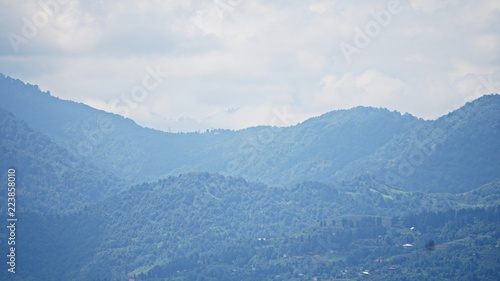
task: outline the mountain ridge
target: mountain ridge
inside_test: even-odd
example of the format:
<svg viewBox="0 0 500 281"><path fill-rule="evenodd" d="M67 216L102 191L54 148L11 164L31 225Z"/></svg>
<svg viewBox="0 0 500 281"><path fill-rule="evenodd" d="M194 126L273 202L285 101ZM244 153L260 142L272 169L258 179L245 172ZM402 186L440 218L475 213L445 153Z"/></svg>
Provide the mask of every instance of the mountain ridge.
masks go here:
<svg viewBox="0 0 500 281"><path fill-rule="evenodd" d="M107 158L107 154L120 144L128 154L124 159L145 166L135 173L132 169L122 169L128 165L119 164L122 168L112 168L111 172L118 176L131 179L138 175L146 175L149 180L153 180L163 175L169 175L176 169L187 167L183 172L197 171L226 172L231 172L233 167L245 166L248 158L255 158L259 152L287 129L286 127L275 128L266 126L249 128L237 131L217 131L218 135L212 134L187 133L173 134L150 130L136 125L133 121L116 115L97 110L68 101L62 102L56 98L51 98L48 93L41 93L36 86L27 86L25 90L21 81L4 77L1 89L0 99L2 106L9 110L25 121L35 130L48 134L57 142L81 158L89 158L96 166L102 163L101 168L112 167L118 163L113 159ZM220 155L219 151L212 151L215 146L228 153L222 153L225 164L216 164L217 169L213 169L214 163L205 163L199 169L200 163L196 163L204 154L206 158L211 158L215 155ZM177 161L171 165L162 160L174 156L178 159L184 158L189 154L196 160ZM329 113L303 124L311 123L328 124ZM161 156L153 155L143 150L140 146L149 146L158 151L163 151ZM100 123L114 124L114 131L102 129ZM369 109L370 113L388 114L388 111L380 109ZM333 112L329 115L353 115L348 110L338 113ZM17 84L14 89L4 86L5 82ZM56 103L65 109L53 109ZM218 139L227 140L226 144L222 145ZM200 149L186 148L186 144ZM39 113L47 108L51 112ZM159 167L155 163L163 163L164 167ZM143 136L140 140L132 136ZM25 97L36 96L35 100ZM268 183L273 179L271 174ZM260 174L256 170L253 175ZM295 133L295 138L301 138ZM83 110L76 110L79 106ZM302 134L310 133L306 130ZM109 139L116 139L114 143Z"/></svg>
<svg viewBox="0 0 500 281"><path fill-rule="evenodd" d="M349 110L332 111L289 127L258 126L236 131L224 130L215 130L204 133L168 133L142 127L129 119L73 102L60 100L34 86L3 76L0 80L0 105L27 123L34 130L46 134L56 143L72 153L76 158L90 163L106 172L135 184L181 173L198 172L212 172L258 180L270 185L287 185L309 180L329 182L353 178L361 174L375 175L402 189L413 189L449 191L457 185L456 192L471 189L497 179L494 170L498 165L494 158L499 154L498 142L494 141L498 134L499 95L487 95L433 121L385 109L359 106ZM451 165L451 157L458 152L464 164L469 159L477 159L476 154L484 155L488 161L484 164L476 163L479 167L485 166L481 178L464 181L453 179L465 176L464 170L457 169L442 172L451 176L443 180L432 171L443 170L435 162L444 156ZM471 138L479 134L488 141L479 140L488 152L463 143L470 150L460 151L460 138ZM457 151L447 151L439 144L451 142ZM463 121L480 118L476 127ZM432 178L419 185L417 180L428 176ZM468 131L459 137L455 132ZM492 129L483 127L491 123Z"/></svg>
<svg viewBox="0 0 500 281"><path fill-rule="evenodd" d="M415 191L418 181L423 182L417 190L434 191L447 191L447 188L440 187L440 178L447 174L443 170L443 165L453 166L453 162L458 163L474 163L482 169L468 168L467 166L457 167L463 170L452 173L457 179L449 179L455 187L456 192L464 191L471 187L473 175L483 173L481 169L489 171L489 178L476 184L476 186L500 179L500 175L494 171L499 171L500 143L494 140L500 139L500 95L487 95L468 103L460 109L452 112L434 121L426 121L427 125L417 127L395 139L379 149L376 153L348 166L338 177L343 178L349 178L348 173L355 174L360 165L377 169L368 173L375 174L383 173L385 179L394 184L399 185L403 184ZM455 151L445 151L454 146ZM470 160L456 159L462 157ZM476 141L467 141L472 138ZM456 157L452 161L450 157ZM429 180L429 176L435 177Z"/></svg>
<svg viewBox="0 0 500 281"><path fill-rule="evenodd" d="M19 214L17 260L20 269L14 280L143 280L196 281L354 279L367 275L378 280L420 280L424 276L434 276L430 280L498 280L498 238L500 219L499 139L500 95L483 97L437 120L428 121L384 109L358 107L352 110L334 111L290 127L254 127L238 131L215 130L204 133L168 133L142 128L129 119L44 95L29 99L41 91L35 86L4 87L5 79L0 79L0 149L2 169L17 168ZM5 270L0 272L0 281L12 279ZM8 99L12 95L20 91L23 98ZM0 200L7 203L6 193L0 193ZM1 173L0 180L7 183L6 174ZM10 233L0 233L0 238L5 239ZM7 263L7 254L0 261Z"/></svg>

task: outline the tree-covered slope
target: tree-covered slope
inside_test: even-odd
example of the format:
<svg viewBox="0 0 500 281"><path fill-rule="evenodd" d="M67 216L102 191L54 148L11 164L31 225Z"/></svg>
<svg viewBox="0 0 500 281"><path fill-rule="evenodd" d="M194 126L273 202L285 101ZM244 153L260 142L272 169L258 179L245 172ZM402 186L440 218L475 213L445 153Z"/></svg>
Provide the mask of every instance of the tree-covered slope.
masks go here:
<svg viewBox="0 0 500 281"><path fill-rule="evenodd" d="M437 120L427 121L383 109L361 107L331 112L290 127L256 127L238 131L216 130L204 133L167 133L140 127L131 120L77 103L60 100L18 80L0 76L0 138L1 169L16 168L19 210L18 264L22 266L16 280L182 280L313 280L371 278L377 280L498 280L498 261L499 221L499 95L484 96ZM425 247L432 239L438 247ZM452 265L443 264L442 259L450 260ZM0 200L6 202L5 194L0 194ZM8 278L0 271L0 280Z"/></svg>
<svg viewBox="0 0 500 281"><path fill-rule="evenodd" d="M302 280L298 273L322 275L333 278L346 268L359 270L376 258L387 260L386 265L408 265L416 260L403 259L400 255L408 254L401 248L404 243L414 243L420 247L429 239L436 239L440 243L465 239L483 241L472 234L483 231L482 238L488 237L481 245L494 245L499 237L490 236L499 233L494 214L491 219L471 214L476 219L468 220L464 215L456 216L453 210L460 208L487 208L499 205L497 189L484 187L481 191L456 195L414 193L395 190L369 179L342 185L330 185L308 182L285 188L277 188L230 177L204 173L183 175L135 186L101 202L90 205L79 213L61 216L47 216L25 213L20 219L23 223L18 232L23 233L18 250L24 254L19 262L24 264L23 276L37 276L43 280L115 280L121 280L136 275L139 280L154 280L155 273L162 280L241 280L267 280L281 274L281 280ZM319 265L332 266L331 270L317 272ZM472 225L465 231L457 232L457 227ZM418 217L421 212L434 212L424 218ZM415 226L418 232L410 233L410 226ZM445 225L450 232L445 236ZM488 204L484 204L484 198L489 198ZM467 254L462 248L459 255ZM318 265L310 265L316 259Z"/></svg>
<svg viewBox="0 0 500 281"><path fill-rule="evenodd" d="M257 127L239 131L217 130L205 133L185 133L170 134L140 127L130 120L119 116L94 109L82 104L57 99L33 86L11 78L2 76L0 80L0 106L12 112L27 123L35 130L46 134L69 151L76 157L90 162L104 170L135 183L139 183L145 180L153 180L163 176L195 171L219 172L223 174L241 176L271 184L283 184L311 180L321 180L332 175L351 162L365 156L369 155L396 135L406 131L422 121L408 115L402 116L398 113L382 109L362 108L333 112L314 118L296 126L286 128L266 127Z"/></svg>
<svg viewBox="0 0 500 281"><path fill-rule="evenodd" d="M426 158L421 166L415 168L415 172L409 176L405 185L414 190L419 190L457 192L465 191L490 182L500 180L500 95L490 95L471 102L460 109L438 119L430 130L434 132L436 146L431 154Z"/></svg>
<svg viewBox="0 0 500 281"><path fill-rule="evenodd" d="M457 193L473 189L484 184L500 179L500 95L488 95L471 102L460 108L434 121L427 121L396 137L369 156L352 163L337 174L339 179L350 179L358 176L362 173L376 177L396 187L411 190Z"/></svg>
<svg viewBox="0 0 500 281"><path fill-rule="evenodd" d="M138 126L132 120L98 110L83 104L58 99L45 92L40 91L38 87L4 76L0 76L0 107L12 112L16 117L24 121L35 131L43 133L68 151L79 160L91 163L101 169L133 183L156 179L160 175L191 163L200 156L197 149L191 149L200 147L206 140L195 136L200 134L170 134Z"/></svg>
<svg viewBox="0 0 500 281"><path fill-rule="evenodd" d="M167 133L140 127L130 120L77 103L57 99L41 91L36 87L2 75L0 79L0 106L12 112L36 131L44 133L71 153L76 158L90 163L133 184L173 175L190 172L216 172L228 175L239 176L273 185L282 185L309 180L331 182L341 179L351 179L364 174L382 179L398 188L414 190L457 192L468 190L498 179L500 167L499 116L500 95L484 96L435 121L426 121L386 110L360 107L349 110L334 111L306 121L295 126L282 128L270 127L256 127L238 131L219 130L203 133Z"/></svg>
<svg viewBox="0 0 500 281"><path fill-rule="evenodd" d="M279 128L262 127L253 129L254 133L243 140L236 158L232 160L233 174L251 179L262 180L269 184L292 183L310 180L331 182L334 174L350 163L371 154L394 137L410 129L423 121L408 115L403 116L399 113L381 109L359 107L349 110L344 110L332 112L308 120L293 127ZM261 136L271 136L266 138Z"/></svg>
<svg viewBox="0 0 500 281"><path fill-rule="evenodd" d="M16 173L18 185L17 193L18 205L18 211L24 212L63 213L81 209L86 203L98 201L115 192L120 188L124 188L124 181L112 176L92 165L81 161L66 150L53 142L48 137L41 133L33 131L26 123L0 107L0 118L1 122L0 133L0 153L1 157L0 168L2 172L0 178L1 182L7 182L7 170L11 168L16 169ZM6 192L0 192L0 200L6 203Z"/></svg>

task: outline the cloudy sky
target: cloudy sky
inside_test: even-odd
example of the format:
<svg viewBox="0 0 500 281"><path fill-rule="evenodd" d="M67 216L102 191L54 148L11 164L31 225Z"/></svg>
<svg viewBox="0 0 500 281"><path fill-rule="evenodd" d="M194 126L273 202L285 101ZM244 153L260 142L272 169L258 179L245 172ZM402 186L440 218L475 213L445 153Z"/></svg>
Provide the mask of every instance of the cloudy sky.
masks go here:
<svg viewBox="0 0 500 281"><path fill-rule="evenodd" d="M364 0L355 1L331 0L233 0L81 1L63 0L17 1L0 0L0 72L41 87L57 97L82 102L97 108L127 116L144 126L173 131L194 131L215 128L238 129L258 125L288 126L335 109L344 109L361 105L387 108L427 119L436 118L488 92L498 92L500 87L500 1Z"/></svg>

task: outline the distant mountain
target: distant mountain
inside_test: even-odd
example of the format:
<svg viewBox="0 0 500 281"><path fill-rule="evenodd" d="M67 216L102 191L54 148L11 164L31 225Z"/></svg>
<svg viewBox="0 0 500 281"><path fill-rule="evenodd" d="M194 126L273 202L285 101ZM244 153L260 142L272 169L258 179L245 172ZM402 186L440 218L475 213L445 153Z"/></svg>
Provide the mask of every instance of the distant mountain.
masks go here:
<svg viewBox="0 0 500 281"><path fill-rule="evenodd" d="M8 77L0 76L0 106L26 122L34 130L45 134L57 143L69 151L75 158L92 163L103 170L135 183L156 179L159 175L189 163L189 154L188 150L191 146L196 147L204 141L193 137L196 134L169 134L140 127L131 120L95 109L83 104L70 101L61 100L52 96L47 92L41 92L37 86L30 85Z"/></svg>
<svg viewBox="0 0 500 281"><path fill-rule="evenodd" d="M408 115L402 116L398 113L382 109L364 108L360 107L349 111L332 112L290 128L256 127L234 132L223 130L218 130L203 134L195 133L183 133L171 134L140 127L130 120L117 115L103 112L78 103L60 100L40 91L37 87L6 77L0 77L0 105L28 123L34 130L47 134L55 141L73 153L75 157L89 161L102 169L135 183L164 176L196 171L220 172L224 174L242 176L272 184L283 184L311 180L320 180L334 173L352 161L368 155L396 135L423 121Z"/></svg>
<svg viewBox="0 0 500 281"><path fill-rule="evenodd" d="M140 127L131 120L74 102L61 100L41 91L36 87L8 77L0 76L0 106L11 112L18 118L23 120L36 131L43 133L70 152L76 158L91 164L130 183L139 183L173 175L192 172L214 172L226 175L238 176L272 185L288 185L310 180L324 182L334 182L340 180L352 180L359 176L366 175L382 180L400 189L455 193L469 190L499 179L500 156L499 127L499 112L500 95L485 96L435 121L428 121L382 109L362 107L331 112L291 127L281 128L261 126L238 131L219 130L203 133L168 133Z"/></svg>
<svg viewBox="0 0 500 281"><path fill-rule="evenodd" d="M254 180L258 180L272 185L291 184L307 180L324 181L330 182L333 175L351 162L371 154L395 136L410 129L422 121L408 115L402 116L398 113L382 109L358 107L354 109L332 112L306 121L293 127L281 128L263 127L253 128L233 133L237 135L246 135L239 139L239 144L232 157L228 157L229 164L227 174L240 176ZM226 148L221 148L223 152Z"/></svg>

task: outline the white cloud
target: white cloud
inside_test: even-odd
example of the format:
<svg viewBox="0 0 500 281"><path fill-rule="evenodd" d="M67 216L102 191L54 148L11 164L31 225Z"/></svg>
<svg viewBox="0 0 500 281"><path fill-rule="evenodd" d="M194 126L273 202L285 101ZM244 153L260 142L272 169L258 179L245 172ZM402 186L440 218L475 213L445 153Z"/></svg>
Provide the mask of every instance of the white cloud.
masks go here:
<svg viewBox="0 0 500 281"><path fill-rule="evenodd" d="M454 0L443 0L439 1L429 0L410 0L410 1L412 8L418 11L426 12L427 13L431 13L436 11L440 9L446 8L447 6L455 4L458 1Z"/></svg>
<svg viewBox="0 0 500 281"><path fill-rule="evenodd" d="M339 78L333 75L327 75L322 80L322 90L316 98L315 103L316 106L324 106L325 108L346 109L354 107L358 105L380 107L388 107L394 110L407 95L408 90L405 84L398 80L383 74L375 70L369 70L358 76L348 73Z"/></svg>
<svg viewBox="0 0 500 281"><path fill-rule="evenodd" d="M312 1L310 4L309 9L314 12L317 13L322 14L326 12L328 10L332 8L333 4L334 1Z"/></svg>
<svg viewBox="0 0 500 281"><path fill-rule="evenodd" d="M240 128L262 124L271 124L274 110L285 107L295 114L294 122L335 109L361 105L385 107L427 118L435 118L459 106L471 97L479 96L477 79L500 70L498 52L500 45L499 24L500 2L484 0L471 2L443 1L399 1L404 11L392 16L390 24L370 40L370 44L355 54L350 64L343 60L339 47L341 42L353 43L356 28L363 29L373 18L373 13L388 8L389 0L365 1L327 0L293 1L232 0L104 1L71 1L56 12L34 37L19 45L19 52L15 53L6 35L10 33L22 34L23 17L30 18L41 9L38 1L0 1L0 33L4 34L0 47L0 72L38 85L59 97L83 102L107 110L114 110L108 103L129 93L144 77L146 67L159 65L172 75L129 113L130 117L143 125L168 130L202 130L208 128Z"/></svg>

